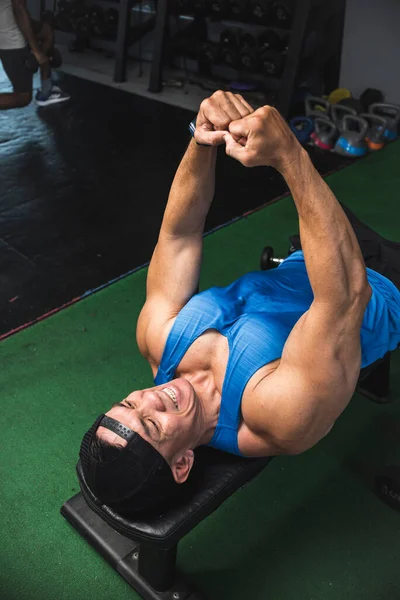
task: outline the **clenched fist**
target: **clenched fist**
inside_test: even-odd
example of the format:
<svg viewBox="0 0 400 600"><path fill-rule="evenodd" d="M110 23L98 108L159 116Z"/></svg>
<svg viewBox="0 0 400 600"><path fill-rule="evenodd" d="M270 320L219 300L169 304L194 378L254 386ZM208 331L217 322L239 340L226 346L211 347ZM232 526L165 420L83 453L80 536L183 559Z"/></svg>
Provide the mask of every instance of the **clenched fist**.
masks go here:
<svg viewBox="0 0 400 600"><path fill-rule="evenodd" d="M297 159L302 149L298 141L280 114L274 107L264 106L253 112L249 115L236 121L231 122L228 126L229 132L224 134L224 138L226 145L226 153L240 162L246 167L263 166L271 166L282 172Z"/></svg>
<svg viewBox="0 0 400 600"><path fill-rule="evenodd" d="M196 121L195 140L200 144L206 144L216 146L223 144L225 141L225 136L232 121L237 121L246 117L254 112L253 108L245 101L241 95L229 92L217 91L209 98L202 102ZM232 138L236 143L242 143L241 137L231 132Z"/></svg>

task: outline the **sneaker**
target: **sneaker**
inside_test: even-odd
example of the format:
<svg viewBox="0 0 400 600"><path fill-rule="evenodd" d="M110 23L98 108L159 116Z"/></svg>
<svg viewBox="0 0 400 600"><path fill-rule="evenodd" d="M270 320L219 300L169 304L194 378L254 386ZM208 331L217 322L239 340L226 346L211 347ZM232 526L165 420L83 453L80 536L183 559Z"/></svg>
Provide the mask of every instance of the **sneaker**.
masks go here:
<svg viewBox="0 0 400 600"><path fill-rule="evenodd" d="M36 102L38 105L43 107L48 105L67 101L70 99L70 95L69 95L56 86L53 86L52 90L49 96L46 97L42 95L40 89L36 95Z"/></svg>

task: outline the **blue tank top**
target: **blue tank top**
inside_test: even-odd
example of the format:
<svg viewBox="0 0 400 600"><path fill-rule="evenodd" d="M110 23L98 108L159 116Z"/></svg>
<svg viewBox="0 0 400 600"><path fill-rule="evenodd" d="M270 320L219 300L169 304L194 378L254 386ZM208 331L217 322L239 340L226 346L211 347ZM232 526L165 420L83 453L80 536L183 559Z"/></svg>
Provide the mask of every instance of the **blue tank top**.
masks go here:
<svg viewBox="0 0 400 600"><path fill-rule="evenodd" d="M229 355L223 384L219 419L210 446L231 453L240 455L237 438L241 415L241 400L246 385L255 372L267 364L281 357L284 345L292 329L298 320L309 308L313 300L313 294L306 270L303 251L292 253L276 270L249 272L226 287L213 287L192 297L179 313L169 333L155 380L156 386L173 380L178 365L193 342L208 329L215 329L228 339ZM400 293L392 282L375 271L367 269L367 274L373 293L365 313L361 330L362 368L371 364L400 345Z"/></svg>

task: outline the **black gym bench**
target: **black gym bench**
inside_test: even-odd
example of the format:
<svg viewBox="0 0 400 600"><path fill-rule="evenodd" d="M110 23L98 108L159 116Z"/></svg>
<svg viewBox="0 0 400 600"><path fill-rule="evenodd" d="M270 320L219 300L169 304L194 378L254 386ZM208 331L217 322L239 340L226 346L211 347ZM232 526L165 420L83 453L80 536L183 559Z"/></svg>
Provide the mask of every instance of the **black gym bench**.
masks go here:
<svg viewBox="0 0 400 600"><path fill-rule="evenodd" d="M176 571L176 560L178 544L181 539L236 491L247 484L265 468L273 458L248 459L231 455L206 447L197 448L195 465L186 487L185 496L162 514L155 513L129 518L122 517L98 500L87 487L80 462L77 468L81 491L62 506L61 513L73 526L145 600L200 600L203 596L189 588L182 575ZM388 401L390 366L390 353L385 357L361 371L357 391L377 402L384 403Z"/></svg>

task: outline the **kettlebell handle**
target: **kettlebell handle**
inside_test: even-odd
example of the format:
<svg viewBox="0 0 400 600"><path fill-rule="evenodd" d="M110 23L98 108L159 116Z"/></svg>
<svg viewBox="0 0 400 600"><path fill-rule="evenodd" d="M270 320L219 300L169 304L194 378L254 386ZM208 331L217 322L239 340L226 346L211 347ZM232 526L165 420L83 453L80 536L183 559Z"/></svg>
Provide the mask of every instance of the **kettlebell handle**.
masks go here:
<svg viewBox="0 0 400 600"><path fill-rule="evenodd" d="M331 114L334 121L343 119L345 115L352 115L357 116L357 112L354 108L344 105L339 104L335 104L331 106Z"/></svg>
<svg viewBox="0 0 400 600"><path fill-rule="evenodd" d="M314 121L314 126L317 133L324 131L324 132L328 130L331 133L335 132L337 128L335 124L331 121L326 118L322 117L316 117Z"/></svg>
<svg viewBox="0 0 400 600"><path fill-rule="evenodd" d="M323 98L315 96L306 96L305 103L306 116L318 116L318 112L322 115L326 114L328 117L330 109L330 103ZM316 106L321 106L325 108L325 111L316 109Z"/></svg>
<svg viewBox="0 0 400 600"><path fill-rule="evenodd" d="M380 127L384 129L386 129L387 125L387 119L382 116L374 114L368 113L361 113L358 117L362 118L367 121L369 127Z"/></svg>
<svg viewBox="0 0 400 600"><path fill-rule="evenodd" d="M377 113L381 116L388 118L393 119L393 123L391 125L395 126L399 123L400 119L400 106L394 104L386 103L374 103L370 106L369 111L372 115Z"/></svg>
<svg viewBox="0 0 400 600"><path fill-rule="evenodd" d="M343 118L342 127L343 132L355 131L351 128L351 124L356 124L361 138L364 138L368 129L368 122L364 119L358 116L352 115L347 115Z"/></svg>

